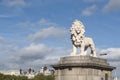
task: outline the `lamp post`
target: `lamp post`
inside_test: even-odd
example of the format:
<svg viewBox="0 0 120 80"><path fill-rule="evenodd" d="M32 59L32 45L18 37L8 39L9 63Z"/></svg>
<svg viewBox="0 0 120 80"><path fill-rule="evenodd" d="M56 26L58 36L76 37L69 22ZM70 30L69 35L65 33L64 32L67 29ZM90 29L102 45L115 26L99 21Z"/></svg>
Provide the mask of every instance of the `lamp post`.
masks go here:
<svg viewBox="0 0 120 80"><path fill-rule="evenodd" d="M100 56L104 56L108 54L107 53L104 53L100 54Z"/></svg>

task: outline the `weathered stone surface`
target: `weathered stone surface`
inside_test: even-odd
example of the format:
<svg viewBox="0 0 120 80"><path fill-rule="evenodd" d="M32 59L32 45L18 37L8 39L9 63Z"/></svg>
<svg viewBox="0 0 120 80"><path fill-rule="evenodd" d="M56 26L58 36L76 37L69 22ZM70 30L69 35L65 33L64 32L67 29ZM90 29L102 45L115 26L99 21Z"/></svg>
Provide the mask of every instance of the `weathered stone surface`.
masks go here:
<svg viewBox="0 0 120 80"><path fill-rule="evenodd" d="M71 56L81 56L79 55L86 56L87 54L87 52L88 46L91 50L91 56L96 57L96 52L93 40L91 39L93 38L85 37L85 28L82 22L77 20L75 20L72 25L70 29L72 44L73 42L73 50L70 55ZM81 53L77 54L77 48L80 47L80 52Z"/></svg>
<svg viewBox="0 0 120 80"><path fill-rule="evenodd" d="M107 77L108 79L106 80L112 80L112 78L111 71L116 67L109 66L109 65L105 59L98 58L89 56L71 56L67 57L61 57L59 63L57 64L52 65L53 67L54 69L55 67L55 79L58 80L102 80L103 77L103 80L105 80L105 75L109 76Z"/></svg>

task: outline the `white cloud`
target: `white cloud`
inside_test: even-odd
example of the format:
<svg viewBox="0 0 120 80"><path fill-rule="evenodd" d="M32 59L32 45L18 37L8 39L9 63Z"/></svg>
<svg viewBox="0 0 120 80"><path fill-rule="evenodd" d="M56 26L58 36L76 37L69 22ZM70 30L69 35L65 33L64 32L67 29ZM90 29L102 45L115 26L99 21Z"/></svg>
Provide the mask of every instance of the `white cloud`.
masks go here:
<svg viewBox="0 0 120 80"><path fill-rule="evenodd" d="M19 52L21 57L24 58L24 57L27 58L32 58L30 59L35 58L41 58L50 53L54 50L50 48L48 48L43 44L32 44L29 46L21 49L20 52Z"/></svg>
<svg viewBox="0 0 120 80"><path fill-rule="evenodd" d="M12 16L6 15L0 15L0 18L7 18Z"/></svg>
<svg viewBox="0 0 120 80"><path fill-rule="evenodd" d="M63 28L53 27L50 27L42 29L34 34L30 35L29 38L30 40L35 41L39 39L50 37L61 38L65 37L65 36L67 32L67 30Z"/></svg>
<svg viewBox="0 0 120 80"><path fill-rule="evenodd" d="M51 26L57 26L57 24L49 21L43 18L41 19L36 23L40 25Z"/></svg>
<svg viewBox="0 0 120 80"><path fill-rule="evenodd" d="M4 38L0 36L0 42L4 41Z"/></svg>
<svg viewBox="0 0 120 80"><path fill-rule="evenodd" d="M60 48L56 47L58 48L52 48L45 46L47 45L41 44L35 44L33 43L25 47L21 48L11 45L12 46L8 45L4 46L0 46L0 55L4 55L3 59L0 58L0 64L2 64L2 66L0 65L1 66L0 69L14 69L25 68L23 69L31 67L34 68L34 67L38 69L39 69L41 65L50 64L48 65L58 62L60 56L64 54L62 53L66 53L68 49Z"/></svg>
<svg viewBox="0 0 120 80"><path fill-rule="evenodd" d="M103 9L104 12L108 12L118 9L120 9L120 0L109 0L109 1L105 6Z"/></svg>
<svg viewBox="0 0 120 80"><path fill-rule="evenodd" d="M37 59L32 62L30 62L30 64L39 65L37 64L42 65L49 65L57 63L59 60L60 56L56 56L52 55L53 56L48 56L43 59Z"/></svg>
<svg viewBox="0 0 120 80"><path fill-rule="evenodd" d="M95 2L97 0L83 0L86 2Z"/></svg>
<svg viewBox="0 0 120 80"><path fill-rule="evenodd" d="M2 5L4 5L10 7L24 7L29 5L31 4L26 3L25 0L3 0Z"/></svg>
<svg viewBox="0 0 120 80"><path fill-rule="evenodd" d="M66 36L68 32L66 31L68 30L60 26L53 22L51 22L43 18L35 22L28 21L24 22L18 23L15 25L17 26L29 29L29 30L33 33L29 35L28 38L29 40L34 41L41 39L48 38L48 37L51 38L49 37L56 38L65 38L65 36Z"/></svg>
<svg viewBox="0 0 120 80"><path fill-rule="evenodd" d="M32 22L29 21L18 23L17 26L24 27L29 27L29 29L31 29L34 33L29 35L28 38L29 39L32 41L35 41L41 39L46 38L50 37L49 38L51 37L54 38L52 37L57 38L65 38L65 34L66 36L68 32L67 33L67 29L61 27L55 23L49 21L43 18L38 21L34 22ZM37 30L34 29L37 27Z"/></svg>
<svg viewBox="0 0 120 80"><path fill-rule="evenodd" d="M32 28L37 26L37 23L29 22L31 21L25 21L27 22L22 22L15 24L18 26L23 27L27 27L31 28L32 26Z"/></svg>
<svg viewBox="0 0 120 80"><path fill-rule="evenodd" d="M31 65L28 63L31 63L37 60L39 60L44 61L47 55L51 54L51 56L54 51L54 49L52 48L48 48L46 45L42 44L35 44L33 43L28 46L21 48L16 48L15 46L11 46L11 47L6 46L0 47L0 54L3 55L4 55L4 60L2 59L4 61L0 62L2 65L3 63L5 67L8 68L13 68L11 69L16 68L20 68L20 66L25 67L27 67ZM37 64L41 64L43 63L39 63ZM4 49L2 48L4 47ZM5 56L6 54L6 58Z"/></svg>
<svg viewBox="0 0 120 80"><path fill-rule="evenodd" d="M90 16L94 13L93 12L97 9L97 6L95 5L93 5L89 7L82 11L81 15L83 16L87 16L85 17Z"/></svg>
<svg viewBox="0 0 120 80"><path fill-rule="evenodd" d="M106 49L103 49L99 52L102 53L107 53L107 55L106 56L102 56L104 57L111 61L120 61L120 48L110 48Z"/></svg>
<svg viewBox="0 0 120 80"><path fill-rule="evenodd" d="M103 2L105 0L82 0L85 2L90 3L99 2Z"/></svg>
<svg viewBox="0 0 120 80"><path fill-rule="evenodd" d="M41 58L41 59L45 57L47 55L53 52L54 50L51 48L46 47L44 44L35 44L33 43L28 46L23 48L22 48L18 50L17 51L17 55L15 52L16 55L20 57L20 58L24 60L27 60L32 59L30 60L35 59Z"/></svg>
<svg viewBox="0 0 120 80"><path fill-rule="evenodd" d="M17 26L26 27L30 27L28 28L33 27L39 27L37 26L42 27L43 26L44 27L57 26L57 24L55 23L53 23L43 18L38 21L34 22L29 21L18 23Z"/></svg>

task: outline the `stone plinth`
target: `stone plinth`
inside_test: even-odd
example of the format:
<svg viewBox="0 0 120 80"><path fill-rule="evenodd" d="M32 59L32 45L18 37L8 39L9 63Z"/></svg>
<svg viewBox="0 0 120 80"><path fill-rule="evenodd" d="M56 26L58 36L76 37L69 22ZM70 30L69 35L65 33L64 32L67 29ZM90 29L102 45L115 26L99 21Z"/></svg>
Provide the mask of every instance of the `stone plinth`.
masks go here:
<svg viewBox="0 0 120 80"><path fill-rule="evenodd" d="M52 65L55 70L55 80L112 80L112 73L111 73L114 68L115 70L115 67L110 66L105 59L98 58L89 56L70 56L68 57L61 57L59 63L57 64Z"/></svg>

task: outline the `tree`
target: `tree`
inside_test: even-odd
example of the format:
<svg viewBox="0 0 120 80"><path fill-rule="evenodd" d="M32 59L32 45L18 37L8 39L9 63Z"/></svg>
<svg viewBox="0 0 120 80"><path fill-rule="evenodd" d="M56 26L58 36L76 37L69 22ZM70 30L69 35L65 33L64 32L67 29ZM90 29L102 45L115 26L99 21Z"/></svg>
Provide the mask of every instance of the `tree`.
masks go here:
<svg viewBox="0 0 120 80"><path fill-rule="evenodd" d="M46 76L42 74L39 74L35 76L34 80L54 80L54 76L52 75Z"/></svg>
<svg viewBox="0 0 120 80"><path fill-rule="evenodd" d="M0 80L55 80L53 75L46 76L42 74L40 74L36 75L33 79L29 79L25 76L21 76L9 75L4 75L0 73Z"/></svg>

